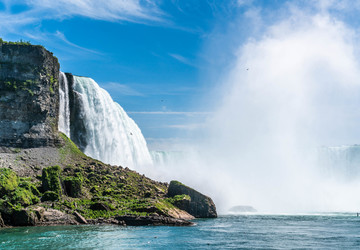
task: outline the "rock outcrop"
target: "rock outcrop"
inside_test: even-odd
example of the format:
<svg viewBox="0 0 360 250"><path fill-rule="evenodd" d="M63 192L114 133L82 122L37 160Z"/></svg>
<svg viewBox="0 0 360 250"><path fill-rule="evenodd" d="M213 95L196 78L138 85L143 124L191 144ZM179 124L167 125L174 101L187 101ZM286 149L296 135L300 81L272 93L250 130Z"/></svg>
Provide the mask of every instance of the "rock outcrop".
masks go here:
<svg viewBox="0 0 360 250"><path fill-rule="evenodd" d="M59 100L58 90L59 64L57 58L43 47L32 45L4 43L0 41L0 146L7 146L21 148L27 148L49 146L56 146L59 142L57 135Z"/></svg>
<svg viewBox="0 0 360 250"><path fill-rule="evenodd" d="M174 204L179 208L187 212L197 218L216 218L217 216L216 208L214 203L210 197L206 196L195 190L177 181L171 181L168 190L168 197L181 198L179 199L175 199ZM189 199L181 195L187 195L191 199Z"/></svg>
<svg viewBox="0 0 360 250"><path fill-rule="evenodd" d="M216 217L216 209L210 198L177 182L171 182L170 189L168 184L155 181L127 168L105 164L86 156L76 145L83 149L87 143L81 134L83 124L77 122L69 126L80 126L71 131L79 131L80 135L71 135L76 144L58 130L59 104L59 63L52 53L40 46L36 46L25 43L13 43L3 42L0 38L0 227L9 226L71 225L76 224L98 224L107 223L119 225L171 225L178 226L193 225L190 221L196 217ZM70 110L79 105L80 99L73 90L69 98ZM66 73L70 89L74 83L73 75ZM77 109L79 113L71 112L72 120L82 116L82 111Z"/></svg>

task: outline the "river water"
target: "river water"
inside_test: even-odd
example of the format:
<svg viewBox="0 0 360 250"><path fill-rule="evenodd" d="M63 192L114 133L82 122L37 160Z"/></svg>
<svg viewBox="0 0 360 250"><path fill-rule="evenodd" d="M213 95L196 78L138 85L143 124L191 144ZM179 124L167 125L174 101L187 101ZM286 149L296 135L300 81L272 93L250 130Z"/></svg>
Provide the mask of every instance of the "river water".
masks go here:
<svg viewBox="0 0 360 250"><path fill-rule="evenodd" d="M29 227L0 229L0 249L360 249L360 218L352 213L336 213L334 214L290 215L254 215L221 216L216 219L203 219L195 220L196 226L186 227L149 226L141 227L95 226L65 226L43 227Z"/></svg>

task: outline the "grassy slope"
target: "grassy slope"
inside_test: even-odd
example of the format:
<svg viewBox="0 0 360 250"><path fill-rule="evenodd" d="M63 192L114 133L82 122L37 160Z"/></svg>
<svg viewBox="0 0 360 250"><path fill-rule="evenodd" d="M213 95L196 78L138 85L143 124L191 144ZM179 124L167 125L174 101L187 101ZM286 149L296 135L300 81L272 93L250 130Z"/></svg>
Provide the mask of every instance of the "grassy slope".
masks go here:
<svg viewBox="0 0 360 250"><path fill-rule="evenodd" d="M165 196L168 188L167 184L154 181L129 169L116 166L112 166L93 159L83 154L70 139L61 133L64 145L57 149L60 156L61 167L57 166L53 166L37 169L37 173L42 172L42 175L29 175L29 177L18 177L15 172L8 169L0 169L0 213L8 213L33 205L47 207L51 207L67 213L72 213L76 210L87 219L108 218L119 215L148 215L156 213L160 215L169 215L174 208L174 198L169 199ZM29 167L23 164L25 168Z"/></svg>

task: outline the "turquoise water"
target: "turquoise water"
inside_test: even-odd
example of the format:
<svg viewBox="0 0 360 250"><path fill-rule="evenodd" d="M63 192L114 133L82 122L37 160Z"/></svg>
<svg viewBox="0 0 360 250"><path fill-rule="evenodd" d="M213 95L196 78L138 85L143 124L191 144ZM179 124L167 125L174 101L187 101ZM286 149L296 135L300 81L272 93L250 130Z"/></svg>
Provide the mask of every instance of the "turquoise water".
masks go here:
<svg viewBox="0 0 360 250"><path fill-rule="evenodd" d="M29 227L6 229L0 229L0 249L204 249L208 248L215 249L347 249L360 249L360 217L356 217L356 214L338 214L326 215L260 215L222 216L216 219L196 220L197 225L190 227L129 227L107 226L68 226L46 227Z"/></svg>

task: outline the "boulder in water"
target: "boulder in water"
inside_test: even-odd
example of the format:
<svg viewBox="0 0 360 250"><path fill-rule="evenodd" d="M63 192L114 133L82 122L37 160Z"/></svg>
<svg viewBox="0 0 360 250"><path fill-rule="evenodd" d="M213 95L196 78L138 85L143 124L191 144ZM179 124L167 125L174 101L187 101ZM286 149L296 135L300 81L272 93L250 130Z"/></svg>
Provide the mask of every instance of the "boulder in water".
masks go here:
<svg viewBox="0 0 360 250"><path fill-rule="evenodd" d="M183 184L178 181L171 181L168 190L168 197L174 197L178 195L188 195L191 199L183 199L183 202L176 202L176 206L181 209L187 212L197 218L216 218L217 216L216 208L214 203L210 197L206 196L195 190Z"/></svg>

